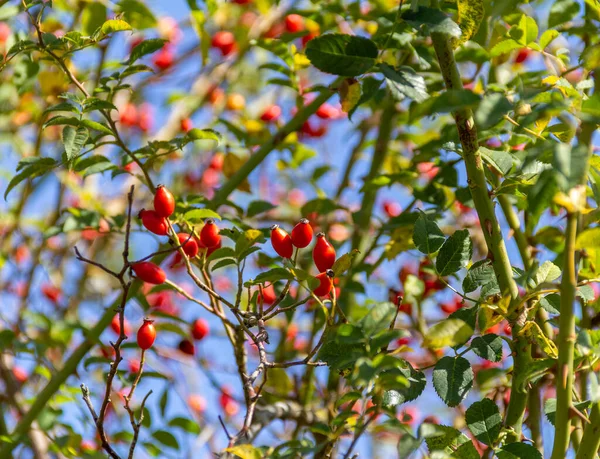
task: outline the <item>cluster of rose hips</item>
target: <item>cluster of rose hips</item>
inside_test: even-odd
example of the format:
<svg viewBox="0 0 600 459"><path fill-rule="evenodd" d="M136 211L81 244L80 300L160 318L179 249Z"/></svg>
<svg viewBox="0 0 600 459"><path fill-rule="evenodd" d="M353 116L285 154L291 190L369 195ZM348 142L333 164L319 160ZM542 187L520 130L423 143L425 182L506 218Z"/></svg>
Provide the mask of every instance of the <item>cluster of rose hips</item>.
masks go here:
<svg viewBox="0 0 600 459"><path fill-rule="evenodd" d="M175 200L172 194L166 187L159 185L154 196L154 210L142 209L139 213L143 226L151 232L160 236L168 235L170 225L169 218L175 211ZM196 257L201 249L205 249L208 255L221 246L221 238L218 227L213 220L207 220L200 233L199 239L188 233L177 233L177 240L186 256L190 258ZM147 283L157 285L166 282L166 273L157 265L147 260L130 265L133 271L139 279ZM156 333L152 320L145 319L138 332L138 344L140 348L145 350L152 346L155 339ZM193 323L191 331L194 339L201 340L208 334L208 323L202 319L198 319ZM194 355L194 346L191 341L183 340L179 346L181 351L190 355ZM112 324L114 332L120 333L120 326L118 320ZM180 262L182 258L181 253L176 253L175 263Z"/></svg>
<svg viewBox="0 0 600 459"><path fill-rule="evenodd" d="M298 249L307 247L312 241L313 237L313 229L308 219L304 218L292 229L291 235L277 225L271 226L271 242L273 247L277 254L284 258L292 259L294 247ZM334 273L332 269L336 259L336 253L334 248L325 237L323 232L316 234L317 240L313 250L313 260L320 273L316 276L319 283L313 290L314 295L322 297L329 295L333 287L333 279Z"/></svg>

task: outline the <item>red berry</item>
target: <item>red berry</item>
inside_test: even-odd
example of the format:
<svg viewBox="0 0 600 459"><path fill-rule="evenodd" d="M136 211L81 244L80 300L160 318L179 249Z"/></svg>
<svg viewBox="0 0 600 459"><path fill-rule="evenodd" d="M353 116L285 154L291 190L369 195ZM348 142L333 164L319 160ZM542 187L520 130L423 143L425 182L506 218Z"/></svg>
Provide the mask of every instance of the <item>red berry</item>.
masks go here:
<svg viewBox="0 0 600 459"><path fill-rule="evenodd" d="M529 57L530 53L530 50L526 48L521 48L523 49L520 49L516 56L515 61L517 63L522 63L526 61Z"/></svg>
<svg viewBox="0 0 600 459"><path fill-rule="evenodd" d="M203 245L208 248L214 247L218 245L221 239L219 233L219 228L212 219L208 219L200 232L200 239Z"/></svg>
<svg viewBox="0 0 600 459"><path fill-rule="evenodd" d="M178 233L177 235L180 245L182 245L184 251L188 257L193 258L198 254L199 248L195 238L193 238L190 234L184 233Z"/></svg>
<svg viewBox="0 0 600 459"><path fill-rule="evenodd" d="M285 22L286 30L291 33L296 33L304 30L304 18L297 14L290 14L285 17Z"/></svg>
<svg viewBox="0 0 600 459"><path fill-rule="evenodd" d="M318 36L318 33L316 32L312 32L308 34L303 36L302 35L301 41L303 46L306 46L307 43L314 38Z"/></svg>
<svg viewBox="0 0 600 459"><path fill-rule="evenodd" d="M156 336L156 332L155 328L153 324L153 320L145 319L142 325L139 329L137 335L137 342L139 347L144 350L149 349L153 344L155 340Z"/></svg>
<svg viewBox="0 0 600 459"><path fill-rule="evenodd" d="M339 115L339 111L333 106L327 103L325 103L319 107L316 112L316 114L319 118L324 119L334 119L338 117Z"/></svg>
<svg viewBox="0 0 600 459"><path fill-rule="evenodd" d="M135 374L139 372L140 368L140 361L135 359L133 359L128 361L129 372Z"/></svg>
<svg viewBox="0 0 600 459"><path fill-rule="evenodd" d="M232 2L237 4L239 5L243 5L248 4L252 2L252 0L232 0Z"/></svg>
<svg viewBox="0 0 600 459"><path fill-rule="evenodd" d="M207 248L207 252L206 257L210 256L213 252L222 247L222 243L220 238L219 236L219 241L217 245L213 247Z"/></svg>
<svg viewBox="0 0 600 459"><path fill-rule="evenodd" d="M27 373L23 368L17 366L13 366L12 371L13 375L16 381L22 384L26 382L28 378L28 374Z"/></svg>
<svg viewBox="0 0 600 459"><path fill-rule="evenodd" d="M319 280L319 285L312 292L317 296L323 297L328 295L332 289L333 285L333 275L334 275L332 270L328 270L319 274L315 277Z"/></svg>
<svg viewBox="0 0 600 459"><path fill-rule="evenodd" d="M209 325L207 321L203 319L198 319L193 322L191 330L192 337L196 340L201 340L207 336L209 332Z"/></svg>
<svg viewBox="0 0 600 459"><path fill-rule="evenodd" d="M317 234L317 241L314 247L313 252L313 260L319 272L323 272L327 270L332 268L336 258L336 253L334 247L325 239L325 234L321 232Z"/></svg>
<svg viewBox="0 0 600 459"><path fill-rule="evenodd" d="M212 47L219 49L222 55L226 56L232 53L236 48L236 44L234 35L230 32L226 31L219 31L214 34L211 43Z"/></svg>
<svg viewBox="0 0 600 459"><path fill-rule="evenodd" d="M293 229L291 233L291 238L293 245L299 248L303 248L309 245L312 240L313 234L313 230L307 218L302 218L299 222Z"/></svg>
<svg viewBox="0 0 600 459"><path fill-rule="evenodd" d="M166 219L158 214L156 211L143 209L139 212L138 216L142 221L143 226L151 232L158 235L167 235L168 229L168 224Z"/></svg>
<svg viewBox="0 0 600 459"><path fill-rule="evenodd" d="M120 321L119 314L116 314L113 318L111 323L111 327L114 332L118 335L120 335ZM129 323L125 317L124 320L124 334L127 336L131 334L131 327Z"/></svg>
<svg viewBox="0 0 600 459"><path fill-rule="evenodd" d="M154 208L157 214L160 216L167 218L172 215L175 209L175 200L172 194L166 187L162 185L158 185L155 195L154 200Z"/></svg>
<svg viewBox="0 0 600 459"><path fill-rule="evenodd" d="M261 120L267 122L276 121L280 116L282 111L280 107L277 105L269 105L265 110L260 117Z"/></svg>
<svg viewBox="0 0 600 459"><path fill-rule="evenodd" d="M186 133L190 131L193 127L193 123L191 119L189 118L183 118L180 122L180 128L182 132Z"/></svg>
<svg viewBox="0 0 600 459"><path fill-rule="evenodd" d="M120 123L125 126L132 127L137 125L138 121L138 111L136 106L131 103L127 103L121 108L119 112L120 116Z"/></svg>
<svg viewBox="0 0 600 459"><path fill-rule="evenodd" d="M273 225L271 228L271 242L274 249L278 255L284 258L291 258L293 253L293 246L291 237L282 229L277 225Z"/></svg>
<svg viewBox="0 0 600 459"><path fill-rule="evenodd" d="M54 303L58 302L61 296L61 290L51 284L47 283L46 283L41 286L41 291L44 296L49 300Z"/></svg>
<svg viewBox="0 0 600 459"><path fill-rule="evenodd" d="M160 284L164 283L166 279L166 275L162 269L158 266L153 263L149 262L139 262L131 266L137 277L143 281L152 284Z"/></svg>
<svg viewBox="0 0 600 459"><path fill-rule="evenodd" d="M262 298L262 300L265 304L270 305L274 303L277 299L277 295L272 284L262 289L262 295L261 295L259 290L258 301L260 302Z"/></svg>
<svg viewBox="0 0 600 459"><path fill-rule="evenodd" d="M383 204L383 208L388 217L395 217L399 215L402 211L402 209L400 205L396 202L390 201L385 201Z"/></svg>
<svg viewBox="0 0 600 459"><path fill-rule="evenodd" d="M159 52L154 55L153 62L156 67L161 70L165 70L171 67L174 61L173 53L170 47L164 46Z"/></svg>
<svg viewBox="0 0 600 459"><path fill-rule="evenodd" d="M188 355L193 356L195 355L195 347L193 343L189 340L185 339L179 343L178 347L181 352Z"/></svg>

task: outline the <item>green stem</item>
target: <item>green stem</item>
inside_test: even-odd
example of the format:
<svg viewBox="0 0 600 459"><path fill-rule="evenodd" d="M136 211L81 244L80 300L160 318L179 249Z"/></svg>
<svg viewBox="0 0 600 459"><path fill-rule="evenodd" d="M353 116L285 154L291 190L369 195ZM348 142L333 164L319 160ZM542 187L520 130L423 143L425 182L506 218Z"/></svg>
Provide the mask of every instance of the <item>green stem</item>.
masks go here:
<svg viewBox="0 0 600 459"><path fill-rule="evenodd" d="M318 108L330 98L334 93L334 89L343 80L339 78L332 83L331 88L326 88L309 104L302 109L285 125L281 128L266 142L255 152L251 155L247 162L216 192L211 202L211 207L216 209L226 201L229 196L272 151L290 134L298 130Z"/></svg>
<svg viewBox="0 0 600 459"><path fill-rule="evenodd" d="M590 418L590 423L586 424L581 442L577 452L576 459L593 459L597 457L597 453L600 447L600 402L596 402L592 407Z"/></svg>
<svg viewBox="0 0 600 459"><path fill-rule="evenodd" d="M483 163L479 150L477 130L471 109L463 108L453 113L463 151L463 156L467 173L467 180L488 248L488 256L492 262L501 291L514 299L518 298L518 288L512 276L512 269L498 220L495 215L494 206L489 194ZM525 320L524 310L515 312L513 319L514 362L513 375L513 387L505 421L505 425L509 430L507 441L519 441L527 398L526 389L522 383L522 377L531 360L531 347L523 337L519 337L519 332ZM432 41L447 90L463 89L462 81L450 42L446 34L432 33Z"/></svg>
<svg viewBox="0 0 600 459"><path fill-rule="evenodd" d="M570 211L567 216L567 225L565 237L564 264L561 285L561 313L559 319L559 332L557 342L559 353L557 367L557 376L556 389L557 395L556 424L552 459L564 458L566 454L569 444L571 422L569 413L572 401L574 345L576 337L575 332L575 324L574 303L576 291L575 252L575 245L577 230L577 222L578 214Z"/></svg>

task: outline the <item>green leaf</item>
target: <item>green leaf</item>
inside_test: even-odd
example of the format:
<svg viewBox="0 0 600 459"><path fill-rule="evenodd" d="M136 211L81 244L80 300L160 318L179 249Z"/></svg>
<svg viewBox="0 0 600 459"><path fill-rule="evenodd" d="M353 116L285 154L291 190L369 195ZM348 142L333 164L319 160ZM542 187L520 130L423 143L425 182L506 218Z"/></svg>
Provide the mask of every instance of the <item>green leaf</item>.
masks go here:
<svg viewBox="0 0 600 459"><path fill-rule="evenodd" d="M436 97L431 97L424 102L414 106L414 111L411 115L414 119L437 113L448 113L456 111L463 108L473 108L480 102L481 98L470 90L463 89L459 90L448 90ZM411 111L413 108L411 105Z"/></svg>
<svg viewBox="0 0 600 459"><path fill-rule="evenodd" d="M403 362L403 365L398 368L401 374L405 377L408 382L408 387L400 387L387 391L386 390L387 399L384 399L384 406L393 406L412 401L418 398L424 390L426 386L426 378L424 373L419 370L415 370L409 362Z"/></svg>
<svg viewBox="0 0 600 459"><path fill-rule="evenodd" d="M89 134L88 130L83 125L76 128L69 126L64 126L62 133L62 139L68 161L71 161L81 150L87 141Z"/></svg>
<svg viewBox="0 0 600 459"><path fill-rule="evenodd" d="M102 124L98 122L87 119L82 119L80 123L84 126L88 127L88 128L96 130L108 135L114 135L111 129L103 124Z"/></svg>
<svg viewBox="0 0 600 459"><path fill-rule="evenodd" d="M476 355L489 361L494 362L500 362L503 356L502 345L503 341L501 337L492 333L477 337L472 341L471 346Z"/></svg>
<svg viewBox="0 0 600 459"><path fill-rule="evenodd" d="M500 450L496 451L496 455L498 459L542 459L541 453L533 446L529 444L525 443L511 443L503 446Z"/></svg>
<svg viewBox="0 0 600 459"><path fill-rule="evenodd" d="M96 110L117 110L117 107L112 103L106 100L101 99L94 97L90 97L83 102L84 109L84 113L90 112Z"/></svg>
<svg viewBox="0 0 600 459"><path fill-rule="evenodd" d="M144 56L151 54L161 49L167 42L167 40L159 38L154 38L145 40L140 43L133 48L130 55L129 62L130 65L136 61Z"/></svg>
<svg viewBox="0 0 600 459"><path fill-rule="evenodd" d="M544 31L540 38L539 43L541 49L544 50L553 40L557 38L560 34L557 30L551 29L547 29L549 30Z"/></svg>
<svg viewBox="0 0 600 459"><path fill-rule="evenodd" d="M425 439L427 446L432 457L438 457L445 458L450 457L460 459L471 459L480 458L477 452L469 438L458 430L448 426L425 423L420 426L419 432L421 437ZM446 453L439 456L434 455L440 451Z"/></svg>
<svg viewBox="0 0 600 459"><path fill-rule="evenodd" d="M457 0L458 18L458 24L462 32L460 39L453 43L455 47L459 46L469 40L478 30L483 20L485 13L484 3L483 0Z"/></svg>
<svg viewBox="0 0 600 459"><path fill-rule="evenodd" d="M548 28L550 28L563 24L572 20L579 13L580 7L578 2L574 0L554 0L551 5L548 20Z"/></svg>
<svg viewBox="0 0 600 459"><path fill-rule="evenodd" d="M365 336L372 336L379 332L388 328L397 309L395 305L389 302L376 303L359 322L364 332Z"/></svg>
<svg viewBox="0 0 600 459"><path fill-rule="evenodd" d="M288 270L284 268L274 268L267 271L261 273L256 276L252 283L254 285L267 283L271 283L282 280L290 280L294 279L294 275Z"/></svg>
<svg viewBox="0 0 600 459"><path fill-rule="evenodd" d="M266 201L261 200L257 200L250 203L248 206L246 214L247 217L250 218L273 209L276 207L276 206Z"/></svg>
<svg viewBox="0 0 600 459"><path fill-rule="evenodd" d="M536 41L538 34L538 27L533 17L523 14L519 20L518 24L512 26L510 30L509 29L509 34L512 38L523 46Z"/></svg>
<svg viewBox="0 0 600 459"><path fill-rule="evenodd" d="M491 262L488 258L474 263L469 269L463 281L462 287L465 293L471 293L481 286L481 297L486 297L500 293L500 291L496 276Z"/></svg>
<svg viewBox="0 0 600 459"><path fill-rule="evenodd" d="M102 34L107 35L114 32L132 30L132 26L125 21L117 19L110 19L102 24L101 29Z"/></svg>
<svg viewBox="0 0 600 459"><path fill-rule="evenodd" d="M212 210L208 209L194 209L186 212L183 216L185 220L191 223L198 223L202 222L207 219L214 219L221 220L221 216Z"/></svg>
<svg viewBox="0 0 600 459"><path fill-rule="evenodd" d="M433 385L436 392L444 402L450 407L454 407L460 404L467 395L473 384L474 375L470 363L462 357L454 357L445 356L437 362L433 372Z"/></svg>
<svg viewBox="0 0 600 459"><path fill-rule="evenodd" d="M502 426L502 418L496 403L486 397L482 400L474 403L467 409L465 416L466 422L469 429L478 440L488 446L493 446L499 436Z"/></svg>
<svg viewBox="0 0 600 459"><path fill-rule="evenodd" d="M352 260L361 252L357 249L353 249L352 252L344 254L336 260L331 268L334 272L335 277L338 277L347 271L352 266Z"/></svg>
<svg viewBox="0 0 600 459"><path fill-rule="evenodd" d="M59 164L52 158L43 157L39 158L39 157L27 163L23 168L20 163L18 167L19 173L11 179L4 194L5 201L11 190L24 180L28 179L32 179L41 175L49 171Z"/></svg>
<svg viewBox="0 0 600 459"><path fill-rule="evenodd" d="M174 435L167 431L163 430L159 430L152 433L152 437L160 443L168 447L175 449L179 449L179 445L177 440Z"/></svg>
<svg viewBox="0 0 600 459"><path fill-rule="evenodd" d="M437 252L444 243L445 241L445 237L443 233L435 222L429 219L429 217L422 211L415 223L413 234L413 241L418 250L425 254L429 254Z"/></svg>
<svg viewBox="0 0 600 459"><path fill-rule="evenodd" d="M456 231L451 237L447 239L440 249L436 259L436 269L441 276L445 276L456 272L467 265L472 255L472 242L470 238L468 229Z"/></svg>
<svg viewBox="0 0 600 459"><path fill-rule="evenodd" d="M338 75L351 77L361 75L369 71L375 64L378 53L377 47L374 42L363 37L341 34L326 34L319 37L314 38L307 43L306 48L306 55L313 65L321 71Z"/></svg>
<svg viewBox="0 0 600 459"><path fill-rule="evenodd" d="M511 154L503 150L492 150L484 147L480 147L479 150L485 162L489 165L498 173L503 176L507 175L513 166L513 158Z"/></svg>
<svg viewBox="0 0 600 459"><path fill-rule="evenodd" d="M540 305L549 313L554 315L560 313L560 295L556 294L550 294L540 299Z"/></svg>
<svg viewBox="0 0 600 459"><path fill-rule="evenodd" d="M550 398L545 401L544 406L544 412L549 422L553 426L555 426L556 412L556 398ZM580 411L585 411L591 404L590 400L583 401L574 403L575 408Z"/></svg>
<svg viewBox="0 0 600 459"><path fill-rule="evenodd" d="M214 140L219 145L222 139L222 135L218 132L212 129L202 129L192 128L186 135L192 140Z"/></svg>
<svg viewBox="0 0 600 459"><path fill-rule="evenodd" d="M175 417L169 421L168 425L172 427L176 427L180 428L186 432L190 433L197 436L200 432L200 428L197 423L189 419L181 417Z"/></svg>
<svg viewBox="0 0 600 459"><path fill-rule="evenodd" d="M432 8L420 6L417 11L409 10L402 14L402 19L414 27L418 29L425 27L430 34L437 33L442 34L457 38L460 37L462 32L459 26L449 17L440 10L436 8Z"/></svg>
<svg viewBox="0 0 600 459"><path fill-rule="evenodd" d="M58 125L67 125L74 126L76 127L80 125L80 122L78 118L72 117L61 116L57 116L52 118L45 123L43 127L45 128L49 126Z"/></svg>
<svg viewBox="0 0 600 459"><path fill-rule="evenodd" d="M134 29L145 29L155 27L157 23L156 19L152 12L143 2L136 0L120 0L118 4L118 10L123 13L124 20L130 24Z"/></svg>
<svg viewBox="0 0 600 459"><path fill-rule="evenodd" d="M462 320L457 318L447 318L437 323L428 329L426 333L424 345L435 349L441 349L448 346L452 347L466 342L471 336L474 330L469 324Z"/></svg>
<svg viewBox="0 0 600 459"><path fill-rule="evenodd" d="M90 36L98 29L102 26L106 19L106 14L107 10L105 5L99 2L90 2L86 3L82 13L81 24L82 22L83 31L86 35Z"/></svg>
<svg viewBox="0 0 600 459"><path fill-rule="evenodd" d="M399 101L407 97L421 103L429 97L424 78L416 73L411 67L403 66L395 69L385 64L381 64L380 68L385 78L386 84L390 90L391 94Z"/></svg>
<svg viewBox="0 0 600 459"><path fill-rule="evenodd" d="M523 48L523 45L515 40L511 39L507 39L498 43L491 49L490 54L491 57L497 57L511 52L517 49Z"/></svg>
<svg viewBox="0 0 600 459"><path fill-rule="evenodd" d="M481 129L489 129L501 122L504 116L513 109L513 106L503 94L499 93L493 93L484 97L474 114L476 124Z"/></svg>
<svg viewBox="0 0 600 459"><path fill-rule="evenodd" d="M535 286L537 286L543 283L549 283L560 277L561 273L560 268L550 261L545 261L536 271L534 276Z"/></svg>

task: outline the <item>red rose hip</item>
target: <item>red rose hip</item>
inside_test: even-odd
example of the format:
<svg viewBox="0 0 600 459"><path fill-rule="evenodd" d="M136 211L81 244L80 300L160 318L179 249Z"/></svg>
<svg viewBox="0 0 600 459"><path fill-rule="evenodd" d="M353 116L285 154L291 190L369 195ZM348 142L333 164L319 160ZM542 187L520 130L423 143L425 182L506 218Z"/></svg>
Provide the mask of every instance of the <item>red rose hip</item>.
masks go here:
<svg viewBox="0 0 600 459"><path fill-rule="evenodd" d="M142 222L143 226L151 232L158 235L167 235L168 227L167 220L163 217L159 215L156 211L142 209L138 215Z"/></svg>
<svg viewBox="0 0 600 459"><path fill-rule="evenodd" d="M154 208L157 214L160 216L167 218L173 214L175 207L175 200L172 194L166 187L162 185L158 185L155 195L154 200Z"/></svg>
<svg viewBox="0 0 600 459"><path fill-rule="evenodd" d="M164 283L166 279L166 275L162 269L158 266L153 263L149 262L139 262L131 266L137 277L143 281L152 284L160 284Z"/></svg>
<svg viewBox="0 0 600 459"><path fill-rule="evenodd" d="M195 347L193 343L189 340L184 339L179 343L178 348L184 354L192 356L195 355Z"/></svg>
<svg viewBox="0 0 600 459"><path fill-rule="evenodd" d="M312 240L313 234L313 230L307 218L303 218L293 229L291 234L291 238L293 245L299 248L303 248L309 245Z"/></svg>
<svg viewBox="0 0 600 459"><path fill-rule="evenodd" d="M282 229L277 225L273 225L271 228L271 242L274 249L278 255L284 258L291 258L293 253L293 247L292 240L288 233Z"/></svg>
<svg viewBox="0 0 600 459"><path fill-rule="evenodd" d="M139 329L137 335L137 341L138 345L141 349L146 350L150 348L153 344L155 340L156 336L156 332L155 328L153 324L154 321L149 319L144 319L144 323L142 325Z"/></svg>
<svg viewBox="0 0 600 459"><path fill-rule="evenodd" d="M221 239L219 233L219 228L212 219L206 220L206 222L200 233L200 239L203 245L209 248L214 247L218 245Z"/></svg>
<svg viewBox="0 0 600 459"><path fill-rule="evenodd" d="M208 335L209 331L209 325L207 321L203 319L198 319L193 322L191 329L191 334L195 340L202 340Z"/></svg>
<svg viewBox="0 0 600 459"><path fill-rule="evenodd" d="M304 18L297 14L290 14L285 17L285 26L287 31L291 33L296 33L304 30Z"/></svg>
<svg viewBox="0 0 600 459"><path fill-rule="evenodd" d="M193 258L198 254L199 250L198 244L194 238L190 234L184 233L177 234L179 243L188 257Z"/></svg>
<svg viewBox="0 0 600 459"><path fill-rule="evenodd" d="M320 297L327 296L331 292L333 285L333 278L334 274L332 270L330 269L325 272L320 273L316 277L317 280L319 280L319 285L312 291L315 295Z"/></svg>
<svg viewBox="0 0 600 459"><path fill-rule="evenodd" d="M336 253L334 247L329 243L325 237L325 234L321 232L317 234L317 241L313 250L313 260L319 272L323 272L327 270L332 268L336 258Z"/></svg>

